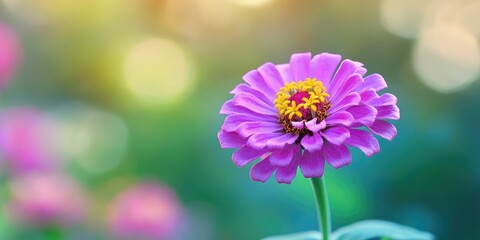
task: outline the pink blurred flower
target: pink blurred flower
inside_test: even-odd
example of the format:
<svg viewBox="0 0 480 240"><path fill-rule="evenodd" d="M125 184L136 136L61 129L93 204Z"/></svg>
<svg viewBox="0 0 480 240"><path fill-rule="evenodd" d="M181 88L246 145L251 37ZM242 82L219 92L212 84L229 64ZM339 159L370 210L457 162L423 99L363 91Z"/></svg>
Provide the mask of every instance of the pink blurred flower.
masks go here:
<svg viewBox="0 0 480 240"><path fill-rule="evenodd" d="M10 217L23 224L31 224L40 226L59 225L72 225L80 222L84 219L87 201L84 190L73 179L60 175L37 174L26 175L12 181L10 185L11 191L11 200L7 205L6 209Z"/></svg>
<svg viewBox="0 0 480 240"><path fill-rule="evenodd" d="M182 214L180 204L174 192L162 185L154 183L141 183L141 184L131 187L118 194L109 207L108 220L110 227L117 239L165 239L172 235L179 228Z"/></svg>
<svg viewBox="0 0 480 240"><path fill-rule="evenodd" d="M13 77L16 71L20 58L20 48L18 40L14 32L6 25L0 22L0 90L4 88L7 84Z"/></svg>
<svg viewBox="0 0 480 240"><path fill-rule="evenodd" d="M34 109L28 108L15 108L0 112L0 161L4 161L11 172L15 174L22 174L40 170L51 170L57 168L58 162L49 149L48 145L49 143L47 118L40 112Z"/></svg>

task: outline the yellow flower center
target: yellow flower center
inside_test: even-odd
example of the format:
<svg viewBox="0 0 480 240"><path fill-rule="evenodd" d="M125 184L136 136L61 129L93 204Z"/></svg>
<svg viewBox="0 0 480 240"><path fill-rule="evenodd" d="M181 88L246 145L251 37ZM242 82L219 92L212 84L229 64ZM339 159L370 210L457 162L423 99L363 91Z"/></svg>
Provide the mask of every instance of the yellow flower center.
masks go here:
<svg viewBox="0 0 480 240"><path fill-rule="evenodd" d="M293 121L308 121L317 118L319 122L326 118L326 113L330 105L326 99L330 96L326 91L326 89L322 82L317 80L314 78L307 78L306 80L302 81L286 83L279 91L276 95L276 99L274 101L275 108L277 108L279 121L284 125L285 132L290 132L294 134L300 134L306 131L293 127L291 123Z"/></svg>

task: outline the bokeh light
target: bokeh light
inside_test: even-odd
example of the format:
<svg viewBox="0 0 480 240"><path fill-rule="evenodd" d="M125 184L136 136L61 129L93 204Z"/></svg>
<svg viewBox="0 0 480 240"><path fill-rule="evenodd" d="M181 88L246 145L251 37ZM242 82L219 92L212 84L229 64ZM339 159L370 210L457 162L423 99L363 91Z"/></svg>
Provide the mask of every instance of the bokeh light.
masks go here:
<svg viewBox="0 0 480 240"><path fill-rule="evenodd" d="M380 12L381 22L385 27L389 31L399 36L407 38L415 38L418 34L424 24L425 13L431 1L432 0L423 0L419 1L415 0L381 0Z"/></svg>
<svg viewBox="0 0 480 240"><path fill-rule="evenodd" d="M480 1L476 0L470 0L468 3L468 1L464 4L461 5L458 11L454 14L453 18L453 22L454 22L463 26L474 33L478 36L480 36L480 14L478 14L480 11Z"/></svg>
<svg viewBox="0 0 480 240"><path fill-rule="evenodd" d="M43 26L47 25L65 27L75 25L76 27L92 25L93 24L102 24L117 19L120 13L125 13L129 6L127 1L123 4L119 4L114 0L94 1L96 0L84 0L80 6L76 0L65 0L54 2L47 0L3 0L8 10L21 19L33 25Z"/></svg>
<svg viewBox="0 0 480 240"><path fill-rule="evenodd" d="M45 22L46 20L45 18L37 8L40 2L41 1L36 1L16 0L3 0L5 7L13 13L20 18L21 18L32 23L41 24Z"/></svg>
<svg viewBox="0 0 480 240"><path fill-rule="evenodd" d="M174 103L186 97L194 82L193 66L185 51L176 43L170 40L155 38L151 38L143 41L134 46L129 52L125 60L125 76L126 84L139 99L148 103Z"/></svg>
<svg viewBox="0 0 480 240"><path fill-rule="evenodd" d="M414 66L416 70L425 84L435 90L446 93L457 91L465 88L479 77L480 65L480 53L477 39L472 33L467 31L459 25L449 24L436 25L428 29L421 34L414 51Z"/></svg>
<svg viewBox="0 0 480 240"><path fill-rule="evenodd" d="M389 0L382 0L380 15L383 24L387 30L399 36L416 40L413 50L413 60L414 68L419 76L421 81L434 90L443 93L455 92L463 89L473 82L478 79L480 53L479 49L478 40L475 35L479 33L478 14L480 7L480 2L475 0L450 1L444 0L407 1Z"/></svg>
<svg viewBox="0 0 480 240"><path fill-rule="evenodd" d="M224 39L231 39L246 32L248 19L245 18L245 14L242 18L242 12L239 7L230 1L226 0L205 0L201 1L193 0L167 0L161 15L161 21L172 31L179 34L184 37L193 42L199 43L202 48L209 46L215 43L223 42Z"/></svg>
<svg viewBox="0 0 480 240"><path fill-rule="evenodd" d="M110 170L114 167L119 164L124 157L127 145L128 137L128 130L125 123L118 117L112 114L94 108L88 105L80 103L70 103L56 109L52 110L53 125L49 127L52 138L50 141L52 148L65 159L69 159L75 161L88 172L98 174Z"/></svg>
<svg viewBox="0 0 480 240"><path fill-rule="evenodd" d="M252 7L261 7L272 3L274 1L272 0L229 0L232 2L241 6Z"/></svg>

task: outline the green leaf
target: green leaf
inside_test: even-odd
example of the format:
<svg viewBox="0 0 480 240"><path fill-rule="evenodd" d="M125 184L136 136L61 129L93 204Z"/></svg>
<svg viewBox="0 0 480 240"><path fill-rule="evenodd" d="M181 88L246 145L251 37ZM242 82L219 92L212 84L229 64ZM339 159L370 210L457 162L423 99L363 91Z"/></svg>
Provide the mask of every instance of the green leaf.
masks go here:
<svg viewBox="0 0 480 240"><path fill-rule="evenodd" d="M395 240L431 240L435 239L433 235L427 232L423 232L410 227L404 226L394 223L385 221L377 220L366 220L347 226L341 228L334 232L331 239L338 240L365 240L375 238L385 238Z"/></svg>
<svg viewBox="0 0 480 240"><path fill-rule="evenodd" d="M297 233L286 235L269 237L261 239L263 240L322 240L322 236L320 232L316 231L308 231L306 232Z"/></svg>
<svg viewBox="0 0 480 240"><path fill-rule="evenodd" d="M427 232L420 231L413 228L386 221L378 220L366 220L343 227L332 233L330 240L360 240L377 239L400 240L434 240L435 238L433 235ZM316 231L309 231L287 235L268 237L261 240L322 240L322 236L320 232Z"/></svg>

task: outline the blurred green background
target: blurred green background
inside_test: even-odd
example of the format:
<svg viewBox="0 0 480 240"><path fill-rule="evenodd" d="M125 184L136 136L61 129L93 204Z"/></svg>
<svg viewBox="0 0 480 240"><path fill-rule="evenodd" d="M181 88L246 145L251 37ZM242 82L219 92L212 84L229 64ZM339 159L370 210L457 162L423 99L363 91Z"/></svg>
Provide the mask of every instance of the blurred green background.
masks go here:
<svg viewBox="0 0 480 240"><path fill-rule="evenodd" d="M326 177L331 203L334 229L363 219L385 219L432 232L440 239L480 239L480 123L479 45L480 21L480 0L375 1L216 0L60 0L0 0L0 18L17 36L21 50L21 60L14 78L0 94L1 116L8 116L16 109L29 109L42 117L42 131L27 137L37 138L56 160L56 168L82 185L90 203L84 219L74 227L33 225L27 227L20 221L14 221L2 206L0 221L0 239L111 239L106 221L106 210L115 195L136 182L151 181L167 186L174 191L184 212L183 223L166 239L227 240L259 239L266 236L316 229L316 213L309 181L298 176L291 185L279 185L273 179L264 184L250 181L247 167L239 169L230 161L232 150L220 149L216 135L224 119L218 112L223 102L230 98L228 92L241 82L242 75L266 62L285 63L295 52L332 52L364 63L370 73L378 72L384 76L389 86L388 91L398 96L401 119L395 123L399 135L391 142L380 140L381 152L370 158L353 149L353 163L337 171L327 166ZM11 202L16 175L4 167L0 172L0 204Z"/></svg>

